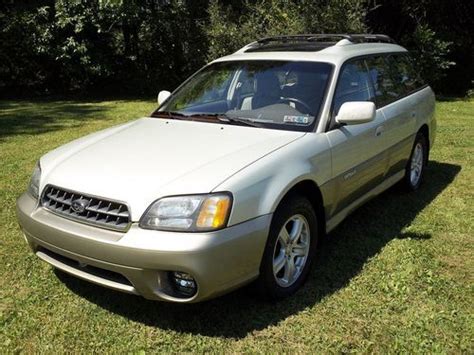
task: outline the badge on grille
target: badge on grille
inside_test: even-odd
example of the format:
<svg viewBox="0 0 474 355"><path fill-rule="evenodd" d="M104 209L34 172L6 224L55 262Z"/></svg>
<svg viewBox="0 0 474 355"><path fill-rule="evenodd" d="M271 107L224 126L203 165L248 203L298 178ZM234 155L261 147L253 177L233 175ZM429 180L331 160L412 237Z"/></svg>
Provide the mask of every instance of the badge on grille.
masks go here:
<svg viewBox="0 0 474 355"><path fill-rule="evenodd" d="M73 211L79 214L80 213L84 212L86 208L86 203L88 203L84 200L78 199L73 201L71 207Z"/></svg>

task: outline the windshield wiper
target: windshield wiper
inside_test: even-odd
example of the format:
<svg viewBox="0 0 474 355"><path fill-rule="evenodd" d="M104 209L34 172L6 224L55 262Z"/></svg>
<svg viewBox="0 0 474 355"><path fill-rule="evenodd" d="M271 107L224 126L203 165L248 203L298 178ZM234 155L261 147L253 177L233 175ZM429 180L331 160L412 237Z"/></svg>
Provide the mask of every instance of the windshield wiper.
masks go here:
<svg viewBox="0 0 474 355"><path fill-rule="evenodd" d="M228 115L224 113L216 114L206 114L202 113L204 114L193 114L187 117L211 117L216 119L221 122L229 124L236 124L245 125L253 127L262 127L262 124L256 122L251 119L243 117L238 117L228 116Z"/></svg>
<svg viewBox="0 0 474 355"><path fill-rule="evenodd" d="M153 113L152 117L167 117L176 119L189 120L193 120L193 118L211 118L223 123L232 124L236 124L245 125L253 127L262 127L262 125L256 122L251 119L243 117L237 117L229 116L224 113L216 114L212 113L208 114L204 113L193 114L187 115L180 112L172 111L158 111Z"/></svg>
<svg viewBox="0 0 474 355"><path fill-rule="evenodd" d="M189 116L179 112L175 111L157 111L152 114L152 117L167 117L172 118L183 119Z"/></svg>

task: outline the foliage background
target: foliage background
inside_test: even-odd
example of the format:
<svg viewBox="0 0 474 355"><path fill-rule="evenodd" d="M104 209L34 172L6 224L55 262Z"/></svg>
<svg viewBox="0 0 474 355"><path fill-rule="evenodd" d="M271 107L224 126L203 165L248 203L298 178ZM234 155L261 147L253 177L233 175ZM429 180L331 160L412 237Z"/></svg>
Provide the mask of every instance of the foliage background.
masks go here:
<svg viewBox="0 0 474 355"><path fill-rule="evenodd" d="M23 1L5 0L0 6L0 97L23 97L72 94L91 95L151 95L162 89L173 89L190 74L211 59L227 54L258 38L276 34L365 32L386 33L413 51L422 72L438 93L446 95L465 95L473 86L474 69L473 32L474 2L462 0L304 0L119 0L30 0Z"/></svg>

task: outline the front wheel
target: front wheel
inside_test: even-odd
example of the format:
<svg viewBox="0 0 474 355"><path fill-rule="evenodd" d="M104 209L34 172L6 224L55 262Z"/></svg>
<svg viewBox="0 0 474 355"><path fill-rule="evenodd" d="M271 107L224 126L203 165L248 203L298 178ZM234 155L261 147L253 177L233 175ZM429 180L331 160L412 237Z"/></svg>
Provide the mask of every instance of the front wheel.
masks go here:
<svg viewBox="0 0 474 355"><path fill-rule="evenodd" d="M317 242L317 218L312 205L305 197L294 196L282 202L274 215L260 269L260 274L257 285L261 295L268 299L281 299L289 296L295 292L302 286L308 275L315 254Z"/></svg>
<svg viewBox="0 0 474 355"><path fill-rule="evenodd" d="M416 137L414 145L408 162L406 167L404 179L404 184L408 190L413 191L417 190L421 184L423 178L427 160L428 154L428 145L426 138L422 133L418 133Z"/></svg>

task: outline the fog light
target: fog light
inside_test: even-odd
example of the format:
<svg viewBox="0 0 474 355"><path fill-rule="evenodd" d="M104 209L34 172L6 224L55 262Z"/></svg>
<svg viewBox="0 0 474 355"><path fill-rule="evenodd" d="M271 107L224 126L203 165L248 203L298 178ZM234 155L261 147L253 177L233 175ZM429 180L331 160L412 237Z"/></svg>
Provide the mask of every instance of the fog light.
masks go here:
<svg viewBox="0 0 474 355"><path fill-rule="evenodd" d="M172 281L177 292L184 296L189 297L193 296L197 290L196 283L193 277L187 273L181 272L172 272L171 277Z"/></svg>

